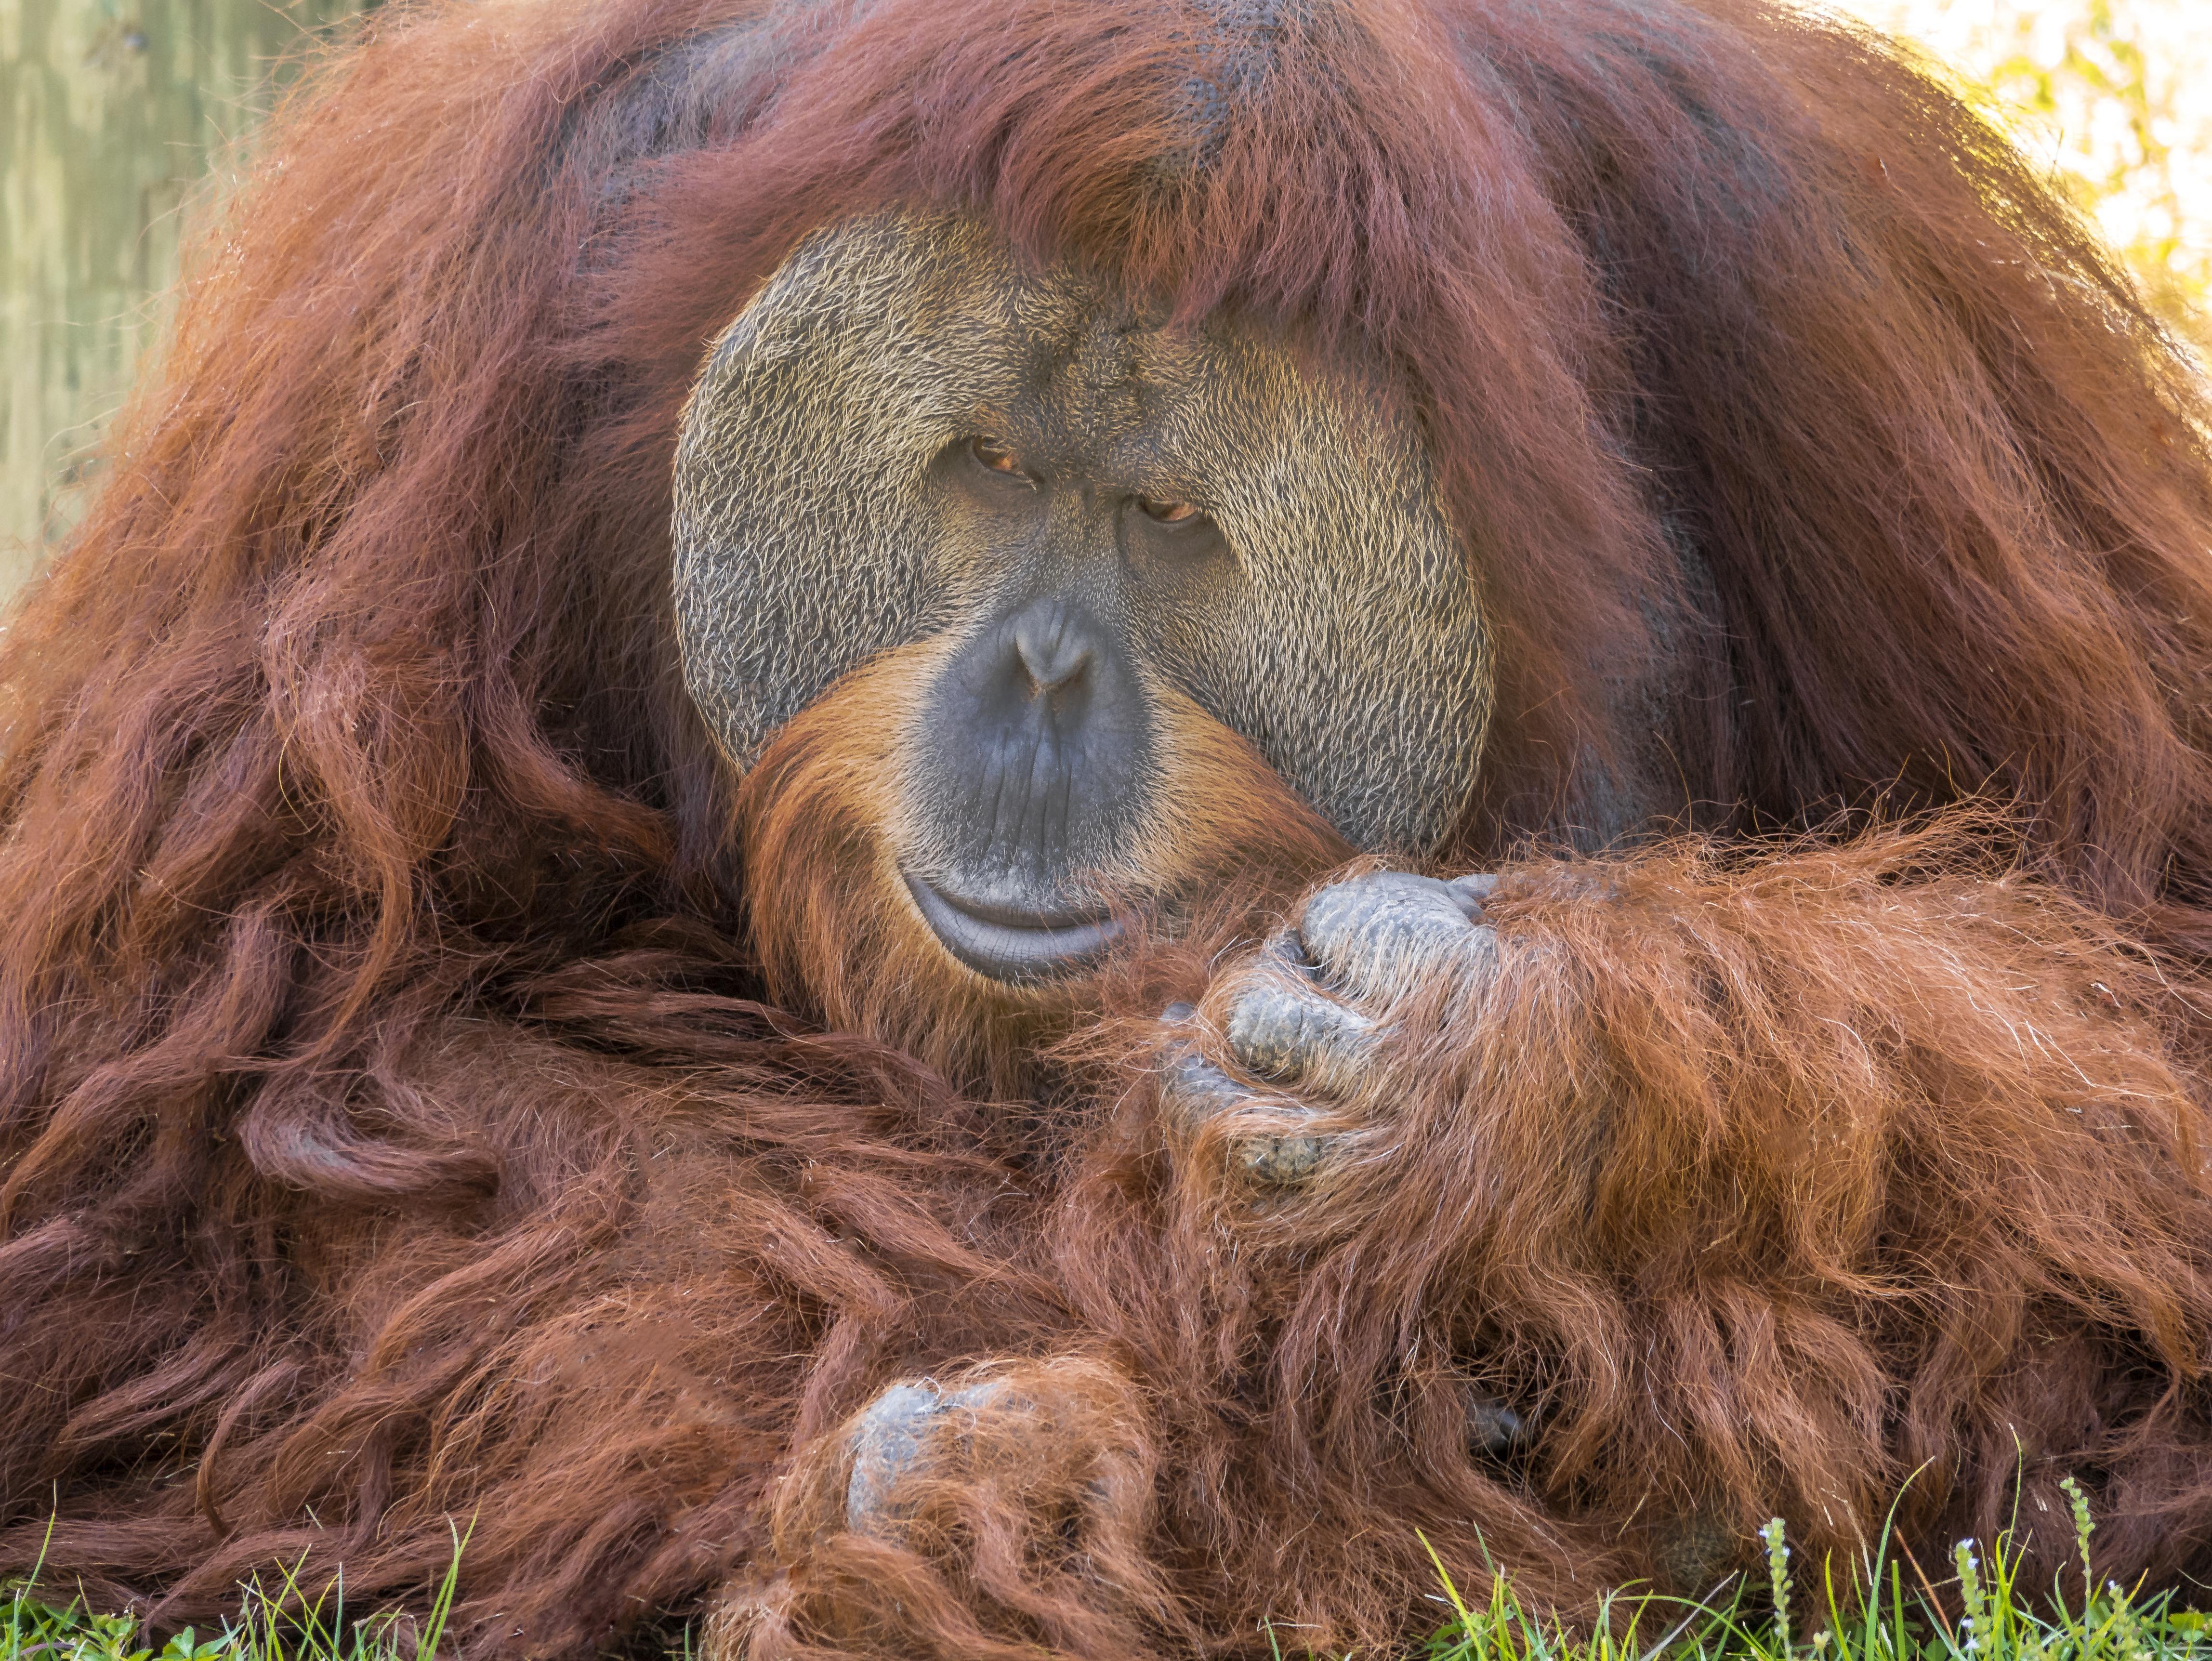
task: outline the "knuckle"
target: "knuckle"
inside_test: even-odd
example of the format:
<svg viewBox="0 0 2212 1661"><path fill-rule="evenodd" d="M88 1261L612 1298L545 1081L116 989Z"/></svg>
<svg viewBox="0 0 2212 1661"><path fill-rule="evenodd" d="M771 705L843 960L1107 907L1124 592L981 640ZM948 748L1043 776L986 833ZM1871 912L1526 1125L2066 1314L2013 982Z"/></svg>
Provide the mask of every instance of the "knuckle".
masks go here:
<svg viewBox="0 0 2212 1661"><path fill-rule="evenodd" d="M1403 872L1384 870L1325 887L1311 897L1299 923L1299 934L1306 953L1332 981L1359 994L1389 995L1409 989L1431 969L1458 962L1476 968L1495 959L1496 933L1482 919L1483 904L1497 880L1487 873L1448 882Z"/></svg>
<svg viewBox="0 0 2212 1661"><path fill-rule="evenodd" d="M1238 1146L1238 1160L1247 1173L1255 1180L1277 1187L1303 1183L1318 1172L1326 1162L1334 1140L1328 1136L1306 1133L1253 1135L1242 1139Z"/></svg>
<svg viewBox="0 0 2212 1661"><path fill-rule="evenodd" d="M1325 1059L1357 1046L1370 1023L1301 983L1269 975L1241 992L1230 1007L1224 1034L1237 1064L1258 1076L1287 1081L1307 1076Z"/></svg>

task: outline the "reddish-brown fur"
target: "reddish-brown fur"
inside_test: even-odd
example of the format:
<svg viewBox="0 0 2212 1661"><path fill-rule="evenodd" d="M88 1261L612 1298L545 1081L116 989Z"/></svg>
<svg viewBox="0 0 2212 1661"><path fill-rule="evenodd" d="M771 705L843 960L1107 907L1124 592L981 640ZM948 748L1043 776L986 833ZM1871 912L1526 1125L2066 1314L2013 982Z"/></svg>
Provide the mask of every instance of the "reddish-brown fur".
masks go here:
<svg viewBox="0 0 2212 1661"><path fill-rule="evenodd" d="M110 486L7 633L0 867L0 1563L196 1615L281 1561L313 1585L343 1564L352 1607L422 1596L471 1525L459 1621L471 1649L582 1652L733 1582L717 1629L778 1646L965 1654L1035 1638L1082 1654L1243 1645L1268 1615L1316 1640L1383 1641L1430 1608L1418 1525L1468 1585L1491 1555L1569 1608L1771 1507L1816 1548L1856 1542L1906 1472L1917 1538L2023 1521L2045 1542L2052 1482L2077 1469L2103 1506L2112 1571L2202 1569L2211 1523L2212 1204L2203 1177L2203 951L2212 943L2212 498L2203 397L2088 235L1973 117L1874 44L1755 6L1352 0L1313 9L1194 175L1188 80L1205 11L1171 1L890 0L803 9L749 70L709 55L654 92L662 53L752 10L740 0L489 1L382 13L275 125L256 177L194 268L167 362L119 429ZM1352 1167L1299 1204L1231 1183L1222 1138L1157 1115L1152 1017L1334 855L1232 754L1235 812L1281 833L1251 849L1231 820L1160 860L1220 879L1182 940L1139 939L1063 1010L1015 1019L909 953L890 975L850 951L887 913L867 881L866 747L818 740L872 696L851 685L785 736L738 798L679 688L667 608L667 486L677 410L705 344L807 228L903 200L954 203L1200 313L1229 301L1361 343L1412 387L1496 621L1499 727L1455 866L1557 827L1577 757L1607 749L1596 686L1671 583L1670 519L1709 560L1727 629L1681 756L1684 818L1713 838L1612 863L1528 867L1506 889L1507 972L1477 1013L1415 1005L1435 1032ZM896 1540L838 1530L839 1425L892 1378L994 1365L1042 1407L923 1491ZM1457 1391L1469 1372L1532 1406L1538 1440L1511 1478L1469 1459ZM1881 807L1933 827L1762 853L1743 832L1823 829ZM1054 1555L1062 1512L1097 1549Z"/></svg>

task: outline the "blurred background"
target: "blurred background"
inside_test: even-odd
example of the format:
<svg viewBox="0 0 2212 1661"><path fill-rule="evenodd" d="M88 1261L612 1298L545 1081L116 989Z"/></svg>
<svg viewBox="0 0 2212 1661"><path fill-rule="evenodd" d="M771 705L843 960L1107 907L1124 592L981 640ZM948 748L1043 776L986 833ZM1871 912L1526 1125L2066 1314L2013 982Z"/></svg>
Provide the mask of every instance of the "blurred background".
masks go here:
<svg viewBox="0 0 2212 1661"><path fill-rule="evenodd" d="M75 520L92 478L100 432L162 331L180 236L233 173L252 131L320 30L356 8L351 0L0 0L0 358L9 380L0 413L0 597L15 587Z"/></svg>
<svg viewBox="0 0 2212 1661"><path fill-rule="evenodd" d="M2132 270L2152 302L2205 360L2212 356L2212 0L1842 0L1837 9L1911 41L1936 59L1978 105L2011 131L2027 153L2092 217Z"/></svg>
<svg viewBox="0 0 2212 1661"><path fill-rule="evenodd" d="M96 478L100 435L158 340L180 240L250 157L252 128L316 45L342 28L356 0L0 0L0 354L10 381L0 413L0 595L16 586L68 531ZM2212 357L2212 0L1842 0L1849 14L1918 43L2098 224L2178 334Z"/></svg>

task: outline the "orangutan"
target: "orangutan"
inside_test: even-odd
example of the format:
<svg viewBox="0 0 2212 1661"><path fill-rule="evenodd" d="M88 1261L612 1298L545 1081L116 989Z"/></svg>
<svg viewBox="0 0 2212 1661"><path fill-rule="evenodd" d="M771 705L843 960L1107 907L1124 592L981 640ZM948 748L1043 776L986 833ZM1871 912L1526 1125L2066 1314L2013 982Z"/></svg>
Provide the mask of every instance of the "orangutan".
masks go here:
<svg viewBox="0 0 2212 1661"><path fill-rule="evenodd" d="M1921 1557L2010 1524L2046 1582L2073 1561L2067 1476L2096 1505L2100 1573L2170 1584L2212 1565L2212 1189L2204 1172L2212 905L2212 428L2201 382L2081 222L1996 133L1896 47L1814 15L1733 0L486 0L382 9L280 114L185 283L173 344L117 430L106 489L1 643L0 1371L21 1393L0 1439L0 1562L181 1622L281 1565L362 1609L427 1597L465 1533L454 1631L469 1654L584 1655L699 1626L717 1656L1120 1657L1390 1646L1433 1625L1434 1569L1584 1619L1609 1587L1724 1588L1774 1514L1811 1561L1870 1547L1889 1515Z"/></svg>

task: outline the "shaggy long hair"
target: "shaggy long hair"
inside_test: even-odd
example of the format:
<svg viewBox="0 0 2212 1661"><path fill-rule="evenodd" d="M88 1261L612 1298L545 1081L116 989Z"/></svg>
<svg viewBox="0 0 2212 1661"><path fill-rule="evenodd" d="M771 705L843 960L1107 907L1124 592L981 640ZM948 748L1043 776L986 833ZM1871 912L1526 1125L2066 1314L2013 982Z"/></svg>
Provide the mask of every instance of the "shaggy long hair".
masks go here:
<svg viewBox="0 0 2212 1661"><path fill-rule="evenodd" d="M252 177L193 262L167 360L117 428L108 485L0 645L0 1562L196 1617L280 1563L364 1606L422 1596L469 1527L459 1622L471 1649L581 1653L736 1581L725 1625L757 1645L971 1654L1037 1640L1084 1654L1244 1643L1269 1613L1316 1640L1386 1641L1419 1616L1419 1524L1470 1585L1492 1555L1565 1607L1771 1502L1819 1544L1853 1542L1874 1490L1927 1460L1915 1526L1990 1529L2030 1479L2079 1469L2112 1516L2115 1570L2190 1568L2212 1523L2203 1373L2212 1316L2197 954L2212 948L2212 472L2202 391L2091 235L1978 118L1880 40L1744 0L1349 0L1231 7L1200 0L485 0L380 10L264 134ZM1230 303L1359 344L1411 387L1498 642L1498 736L1454 856L1462 869L1550 829L1606 732L1604 666L1641 652L1691 550L1718 611L1679 755L1686 819L1714 838L1613 867L1527 874L1499 910L1531 967L1476 1054L1406 1102L1437 1154L1407 1189L1344 1189L1315 1232L1222 1196L1218 1150L1154 1116L1145 1022L1329 854L1322 836L1221 899L1218 925L1115 965L1020 1107L972 1046L925 1058L763 962L756 930L818 883L750 854L739 826L809 822L738 796L679 685L668 596L669 475L678 409L706 344L811 228L902 201L980 213L1040 257L1081 256L1194 317ZM1027 1481L946 1491L902 1543L837 1532L836 1427L890 1379L1013 1357L1074 1406ZM1448 1380L1471 1356L1543 1415L1521 1470L1473 1463ZM1937 826L1747 864L1744 836L1830 829L1881 807ZM998 1542L1048 1501L1097 1512L1089 1559L1041 1562Z"/></svg>

